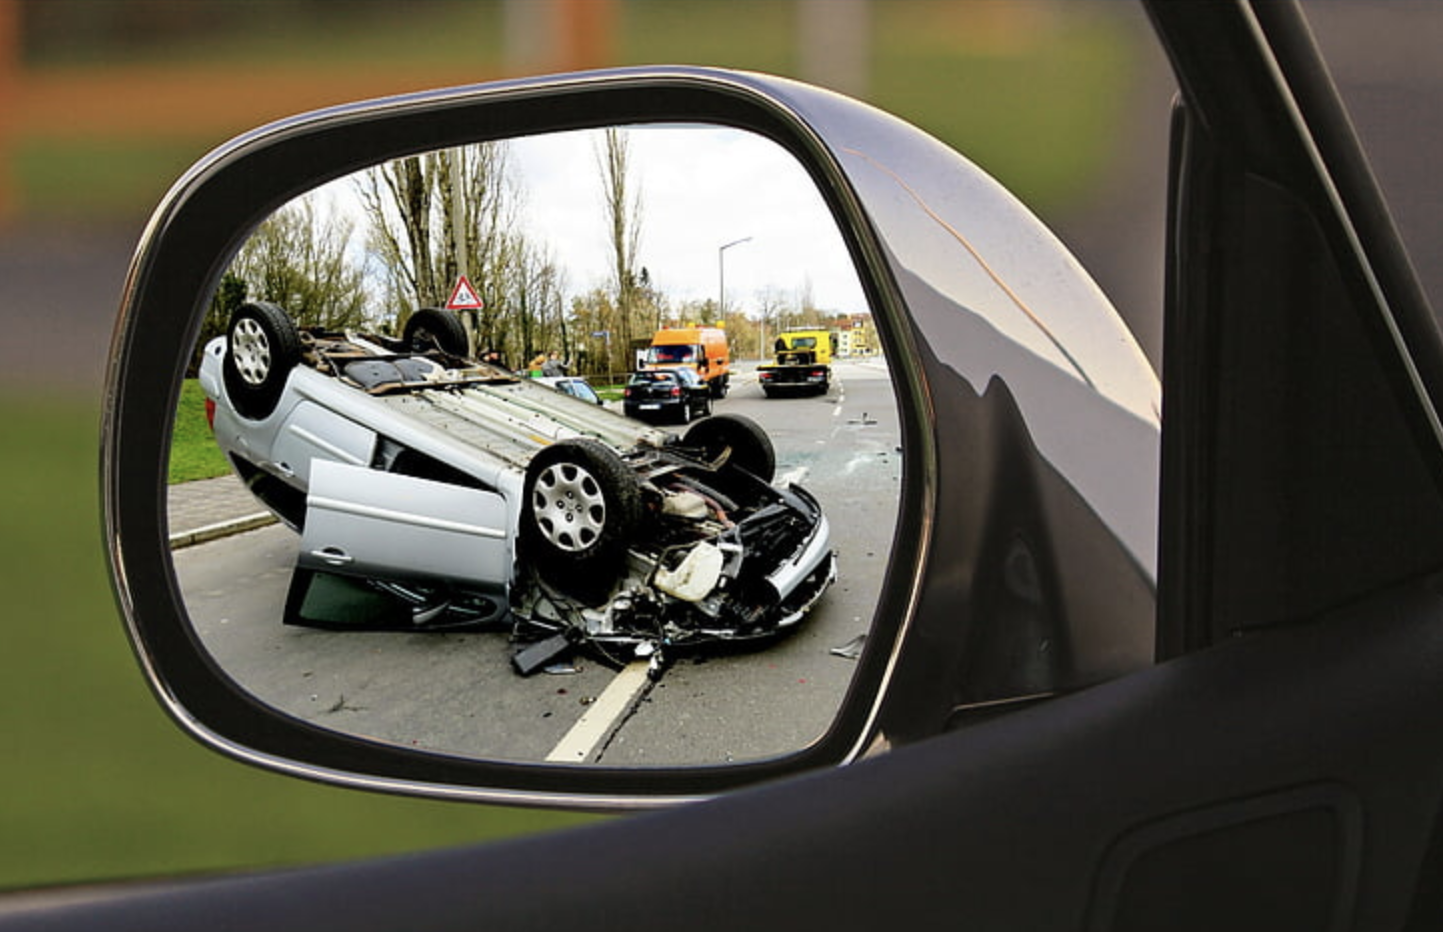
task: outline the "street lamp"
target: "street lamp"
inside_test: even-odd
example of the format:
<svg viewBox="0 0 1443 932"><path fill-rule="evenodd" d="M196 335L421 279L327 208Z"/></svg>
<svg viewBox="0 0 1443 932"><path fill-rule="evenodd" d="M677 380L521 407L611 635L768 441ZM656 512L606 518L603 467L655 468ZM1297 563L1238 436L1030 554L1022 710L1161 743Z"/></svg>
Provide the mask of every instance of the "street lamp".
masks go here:
<svg viewBox="0 0 1443 932"><path fill-rule="evenodd" d="M752 237L748 236L721 245L718 250L719 293L718 306L718 315L725 324L726 318L725 289L724 259L725 251L730 248L751 241Z"/></svg>

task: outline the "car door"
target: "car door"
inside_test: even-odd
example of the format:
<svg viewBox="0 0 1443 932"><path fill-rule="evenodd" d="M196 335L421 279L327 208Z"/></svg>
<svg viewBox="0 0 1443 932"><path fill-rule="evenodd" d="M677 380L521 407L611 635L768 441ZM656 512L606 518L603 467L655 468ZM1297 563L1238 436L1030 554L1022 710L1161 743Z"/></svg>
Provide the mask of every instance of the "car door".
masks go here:
<svg viewBox="0 0 1443 932"><path fill-rule="evenodd" d="M341 599L337 607L327 609L322 591L329 576L376 583L418 583L435 593L429 598L417 593L415 624L445 607L448 593L455 588L485 602L483 620L504 615L513 568L513 524L505 498L499 493L315 458L311 463L306 518L285 615L288 622L314 624L323 619L343 627L356 610L352 599Z"/></svg>
<svg viewBox="0 0 1443 932"><path fill-rule="evenodd" d="M1147 7L1180 80L1171 169L1157 664L1138 673L909 745L839 771L804 775L695 806L507 844L356 865L131 890L48 913L47 928L145 928L178 923L271 928L550 928L591 925L647 929L764 927L875 928L901 922L971 929L1405 929L1437 927L1443 905L1442 743L1435 723L1443 712L1443 494L1438 407L1443 370L1440 341L1295 5L1257 2L1153 3Z"/></svg>

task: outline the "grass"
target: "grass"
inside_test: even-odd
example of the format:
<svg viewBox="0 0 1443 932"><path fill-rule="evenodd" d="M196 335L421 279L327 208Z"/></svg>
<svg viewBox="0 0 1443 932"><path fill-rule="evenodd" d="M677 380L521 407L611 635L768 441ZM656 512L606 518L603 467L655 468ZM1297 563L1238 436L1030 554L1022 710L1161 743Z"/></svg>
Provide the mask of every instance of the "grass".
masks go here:
<svg viewBox="0 0 1443 932"><path fill-rule="evenodd" d="M182 392L176 415L169 467L168 481L173 484L211 478L228 474L231 468L224 455L216 444L205 413L205 396L197 379L186 379L182 386Z"/></svg>
<svg viewBox="0 0 1443 932"><path fill-rule="evenodd" d="M208 0L189 11L191 26L207 25L180 33L165 33L163 20L151 23L147 32L124 43L104 40L103 28L92 33L69 31L63 42L52 36L28 52L29 65L42 70L59 70L124 64L209 67L253 67L280 60L335 65L371 67L377 62L421 64L499 59L502 39L501 4L492 0L413 0L403 5L374 2L348 5L341 16L326 8L328 4L289 4L270 0L270 9L251 0ZM94 18L93 0L59 0L79 11L82 21ZM184 24L188 17L173 17Z"/></svg>
<svg viewBox="0 0 1443 932"><path fill-rule="evenodd" d="M39 131L20 129L11 142L11 170L24 215L129 217L149 209L185 166L215 144L257 122L326 102L372 94L409 88L419 76L464 74L477 81L502 69L497 5L427 3L393 22L373 13L339 25L334 19L302 16L247 15L213 36L111 53L85 46L31 65L42 75L91 75L95 93L116 95L106 113L131 111L146 94L153 71L174 72L166 90L192 73L206 78L195 102L165 95L168 108L190 108L195 120L169 110L122 122L103 133L77 131L70 122ZM1091 17L999 15L1006 5L893 0L873 5L872 80L868 100L921 126L981 164L1043 214L1080 195L1117 146L1132 68L1130 30L1114 16ZM743 68L787 75L796 73L792 6L763 0L677 3L672 0L630 0L619 6L614 64L674 63ZM275 100L263 78L280 73L291 92ZM365 92L345 92L347 75L366 78ZM337 100L312 100L305 91L336 88ZM414 32L425 41L405 41Z"/></svg>
<svg viewBox="0 0 1443 932"><path fill-rule="evenodd" d="M874 100L879 106L921 126L980 165L1042 214L1063 206L1083 194L1112 157L1121 137L1128 86L1134 75L1130 38L1109 20L1088 21L1068 29L1042 27L1013 43L965 54L936 38L950 34L942 29L904 20L890 25L895 38L880 42Z"/></svg>
<svg viewBox="0 0 1443 932"><path fill-rule="evenodd" d="M310 784L230 762L192 742L167 720L146 688L128 644L108 585L102 554L97 493L97 414L89 405L9 391L0 402L0 442L9 453L0 462L0 506L5 533L0 540L0 590L7 594L2 652L7 662L0 683L0 732L6 739L0 779L0 890L38 884L315 862L423 849L561 828L589 817L390 797Z"/></svg>
<svg viewBox="0 0 1443 932"><path fill-rule="evenodd" d="M890 0L872 5L872 78L868 101L918 125L987 169L1040 213L1058 208L1084 193L1119 143L1128 83L1134 79L1133 40L1125 21L1115 16L1037 16L1007 12L1005 3L941 3L934 0ZM626 63L706 64L795 76L792 6L761 0L683 4L664 0L631 0L627 3L620 57Z"/></svg>
<svg viewBox="0 0 1443 932"><path fill-rule="evenodd" d="M16 180L21 212L62 220L130 218L155 205L171 184L193 162L206 153L207 142L186 139L132 140L60 140L30 138L18 140L10 153L11 169Z"/></svg>

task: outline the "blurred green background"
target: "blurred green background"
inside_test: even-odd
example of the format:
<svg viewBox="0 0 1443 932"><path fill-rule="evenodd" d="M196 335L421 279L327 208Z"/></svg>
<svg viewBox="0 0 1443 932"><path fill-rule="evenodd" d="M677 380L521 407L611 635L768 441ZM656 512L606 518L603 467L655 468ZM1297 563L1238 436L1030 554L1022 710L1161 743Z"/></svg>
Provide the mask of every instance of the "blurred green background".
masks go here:
<svg viewBox="0 0 1443 932"><path fill-rule="evenodd" d="M542 50L518 55L502 2L431 0L401 4L323 0L132 0L0 0L0 205L0 327L0 587L6 594L0 727L0 889L43 883L310 862L490 839L573 824L583 816L399 799L309 784L232 763L188 741L167 721L141 681L107 585L98 521L97 438L104 335L120 295L123 265L150 208L188 163L228 137L264 120L343 100L583 64L695 63L756 69L808 78L796 3L765 0L613 0L599 5L610 24L570 53L546 51L547 30L529 36ZM928 129L987 167L1045 215L1086 209L1127 140L1127 108L1139 78L1137 11L1110 3L877 0L867 5L866 56L850 90Z"/></svg>

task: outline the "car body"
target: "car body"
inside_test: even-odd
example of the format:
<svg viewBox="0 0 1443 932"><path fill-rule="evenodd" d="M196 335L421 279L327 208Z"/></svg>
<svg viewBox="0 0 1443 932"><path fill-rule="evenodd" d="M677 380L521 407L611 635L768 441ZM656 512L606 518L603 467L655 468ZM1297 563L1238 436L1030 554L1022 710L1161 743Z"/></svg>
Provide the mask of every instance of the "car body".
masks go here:
<svg viewBox="0 0 1443 932"><path fill-rule="evenodd" d="M596 923L639 929L769 927L878 928L901 920L979 929L1425 929L1443 921L1443 747L1433 725L1443 713L1443 655L1438 574L1443 562L1442 342L1296 6L1277 2L1157 3L1146 5L1179 81L1169 192L1166 382L1159 511L1155 662L1064 695L1037 693L1027 702L957 704L947 729L838 771L811 773L676 811L501 845L353 865L134 888L46 910L47 929L227 922L248 927L550 927ZM1100 586L1036 587L1035 561L1016 559L975 574L978 550L933 548L911 582L934 570L954 583L933 596L958 619L991 607L1023 627L1047 604L1124 610L1136 594ZM147 501L121 506L125 465L151 466L158 378L140 365L153 332L132 324L118 342L137 362L116 369L111 420L111 529L135 549L148 546ZM935 394L903 398L925 423L953 432L1013 403L1004 377L943 381ZM925 538L940 520L961 521L988 471L967 468L971 434L946 447L936 482L962 478L909 528ZM177 609L133 582L122 582L144 657L163 666L184 653L166 621ZM919 691L971 671L936 653L944 625L910 629L895 677ZM912 280L915 317L886 337L924 337L943 296ZM266 743L274 717L226 733L273 767L288 748ZM1052 538L1043 556L1105 572L1087 538ZM1039 496L1033 523L1008 523L1013 543L1034 540L1045 518L1076 503ZM1033 435L1024 433L993 465L1024 464ZM951 341L925 342L899 364L957 348ZM908 457L929 456L936 432L910 437ZM903 226L919 237L943 225L935 213ZM930 209L939 201L898 189L896 203ZM412 759L406 773L434 777L441 765ZM929 389L950 375L944 365L927 368ZM117 570L139 570L141 557L127 551ZM941 415L927 402L954 401Z"/></svg>
<svg viewBox="0 0 1443 932"><path fill-rule="evenodd" d="M683 367L666 369L646 369L632 373L625 384L623 406L626 416L654 422L670 421L682 424L690 423L693 418L710 416L712 409L712 391L693 370Z"/></svg>
<svg viewBox="0 0 1443 932"><path fill-rule="evenodd" d="M498 625L509 627L518 643L515 666L526 674L577 643L650 658L656 669L673 653L706 643L771 638L795 625L837 576L827 522L817 502L802 488L775 489L769 441L754 423L737 418L700 422L682 437L657 431L538 382L447 352L437 342L464 349L464 334L446 337L446 312L416 312L403 339L295 329L283 308L254 302L236 310L226 334L204 348L199 382L212 403L214 436L238 475L265 505L302 536L284 621L334 628L352 623L355 585L327 596L340 579L355 581L374 598L400 602L397 626L409 630ZM671 581L677 567L699 562L710 567L703 580ZM724 519L707 503L718 497L731 504ZM551 651L529 650L538 641L552 644ZM763 546L757 528L772 528Z"/></svg>

